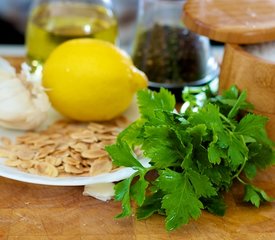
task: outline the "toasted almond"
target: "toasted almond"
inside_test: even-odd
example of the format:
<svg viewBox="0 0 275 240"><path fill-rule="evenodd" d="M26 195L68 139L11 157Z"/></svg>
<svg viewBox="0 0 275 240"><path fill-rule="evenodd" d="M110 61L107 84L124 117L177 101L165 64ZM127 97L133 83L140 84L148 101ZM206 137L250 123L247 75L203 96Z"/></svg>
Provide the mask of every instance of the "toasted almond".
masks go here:
<svg viewBox="0 0 275 240"><path fill-rule="evenodd" d="M106 133L117 133L119 132L119 128L113 126L102 128L99 129L90 124L88 127L89 129L90 130L95 133L105 134Z"/></svg>
<svg viewBox="0 0 275 240"><path fill-rule="evenodd" d="M15 151L16 156L20 159L25 160L33 160L33 159L36 154L36 152L32 150L25 148L23 149L19 149Z"/></svg>
<svg viewBox="0 0 275 240"><path fill-rule="evenodd" d="M56 166L60 166L62 163L63 162L61 158L57 158L52 156L46 156L45 158L45 162L46 162L56 167Z"/></svg>
<svg viewBox="0 0 275 240"><path fill-rule="evenodd" d="M104 149L106 145L113 144L120 129L115 120L101 123L84 123L72 122L63 120L53 124L46 129L40 132L28 132L16 139L15 144L6 138L2 138L3 147L0 147L0 157L6 158L6 165L16 167L21 170L34 174L40 174L53 177L69 175L78 175L80 176L95 175L105 172L109 172L113 168L112 163L107 153Z"/></svg>
<svg viewBox="0 0 275 240"><path fill-rule="evenodd" d="M94 159L106 156L108 155L107 152L101 149L90 149L88 150L87 150L81 153L81 156L85 158L92 159Z"/></svg>
<svg viewBox="0 0 275 240"><path fill-rule="evenodd" d="M34 147L39 148L45 147L51 145L55 145L56 143L54 140L50 139L46 139L44 140L40 140L38 141L33 143Z"/></svg>
<svg viewBox="0 0 275 240"><path fill-rule="evenodd" d="M81 162L81 158L80 160L75 159L71 157L67 157L63 159L63 161L66 165L67 164L75 166L79 166Z"/></svg>
<svg viewBox="0 0 275 240"><path fill-rule="evenodd" d="M64 169L66 173L70 173L77 174L83 173L83 169L78 168L72 165L65 163L64 165Z"/></svg>
<svg viewBox="0 0 275 240"><path fill-rule="evenodd" d="M21 161L19 165L17 165L23 168L26 169L32 168L34 165L34 161Z"/></svg>
<svg viewBox="0 0 275 240"><path fill-rule="evenodd" d="M51 153L50 157L51 156L55 158L60 159L61 159L61 160L66 157L70 156L70 151L68 150L58 150L60 149L56 150L55 152Z"/></svg>
<svg viewBox="0 0 275 240"><path fill-rule="evenodd" d="M93 136L94 135L93 132L92 132L88 130L84 130L84 131L73 133L70 135L71 138L76 140L89 138Z"/></svg>
<svg viewBox="0 0 275 240"><path fill-rule="evenodd" d="M1 137L0 140L2 142L3 146L10 146L12 143L10 139L6 137Z"/></svg>
<svg viewBox="0 0 275 240"><path fill-rule="evenodd" d="M81 161L82 159L81 153L77 152L73 150L71 150L69 154L69 156L70 156L74 159L78 161Z"/></svg>
<svg viewBox="0 0 275 240"><path fill-rule="evenodd" d="M103 173L107 173L111 171L112 169L112 162L110 160L102 159L97 159L99 160L95 160L91 166L89 173L92 176L98 175Z"/></svg>
<svg viewBox="0 0 275 240"><path fill-rule="evenodd" d="M64 151L68 150L70 146L72 143L69 141L65 141L67 142L59 142L56 148L56 150L61 152Z"/></svg>
<svg viewBox="0 0 275 240"><path fill-rule="evenodd" d="M44 158L49 155L55 151L55 147L50 145L48 146L46 146L39 149L37 156L37 158Z"/></svg>
<svg viewBox="0 0 275 240"><path fill-rule="evenodd" d="M95 143L99 141L99 139L95 136L91 136L90 138L86 138L80 139L81 142L86 143Z"/></svg>
<svg viewBox="0 0 275 240"><path fill-rule="evenodd" d="M72 145L69 146L77 152L82 152L88 149L89 145L88 147L88 144L81 142L77 142L79 143L76 143Z"/></svg>
<svg viewBox="0 0 275 240"><path fill-rule="evenodd" d="M103 141L106 140L116 140L117 137L112 135L106 134L97 134L97 138Z"/></svg>
<svg viewBox="0 0 275 240"><path fill-rule="evenodd" d="M88 129L93 129L102 130L106 128L107 127L102 124L91 122L90 124L89 122Z"/></svg>
<svg viewBox="0 0 275 240"><path fill-rule="evenodd" d="M8 166L15 167L19 166L21 162L21 160L15 159L17 160L8 159L6 161L5 159L5 164Z"/></svg>
<svg viewBox="0 0 275 240"><path fill-rule="evenodd" d="M38 171L39 174L44 175L50 176L52 177L56 177L58 176L58 172L57 168L50 164L45 162L40 162L35 165L35 167Z"/></svg>
<svg viewBox="0 0 275 240"><path fill-rule="evenodd" d="M32 174L37 175L39 174L38 170L34 168L29 168L27 171Z"/></svg>
<svg viewBox="0 0 275 240"><path fill-rule="evenodd" d="M10 156L11 151L5 148L0 147L0 157L2 157L6 158Z"/></svg>

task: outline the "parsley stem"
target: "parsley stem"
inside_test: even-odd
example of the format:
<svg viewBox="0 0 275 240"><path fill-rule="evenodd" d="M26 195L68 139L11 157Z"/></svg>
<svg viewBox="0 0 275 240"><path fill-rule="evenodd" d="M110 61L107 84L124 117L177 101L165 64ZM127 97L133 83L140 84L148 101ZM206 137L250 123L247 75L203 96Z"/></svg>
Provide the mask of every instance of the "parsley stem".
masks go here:
<svg viewBox="0 0 275 240"><path fill-rule="evenodd" d="M238 182L240 182L244 185L247 185L247 183L242 180L238 175L236 178L240 181Z"/></svg>
<svg viewBox="0 0 275 240"><path fill-rule="evenodd" d="M232 124L230 120L222 114L220 113L219 115L223 121L224 120L227 124L228 123L232 129L233 130L237 127L233 124Z"/></svg>
<svg viewBox="0 0 275 240"><path fill-rule="evenodd" d="M246 160L245 160L242 165L238 172L232 177L232 179L236 178L239 179L239 176L243 170L246 164Z"/></svg>

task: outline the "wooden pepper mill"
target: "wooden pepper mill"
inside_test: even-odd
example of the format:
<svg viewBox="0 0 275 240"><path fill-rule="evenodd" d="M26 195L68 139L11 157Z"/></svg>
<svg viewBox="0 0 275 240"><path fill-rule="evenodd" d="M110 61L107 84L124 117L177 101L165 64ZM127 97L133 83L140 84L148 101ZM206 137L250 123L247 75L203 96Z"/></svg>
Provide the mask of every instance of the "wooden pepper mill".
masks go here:
<svg viewBox="0 0 275 240"><path fill-rule="evenodd" d="M199 34L209 37L210 39L225 43L225 50L220 72L219 85L219 90L227 89L234 84L240 89L246 89L248 93L248 100L255 105L255 113L269 117L269 121L267 125L267 130L271 139L275 140L275 63L255 56L246 51L243 45L263 43L270 41L275 41L275 0L238 0L234 1L222 0L188 0L185 5L184 9L183 20L187 28Z"/></svg>

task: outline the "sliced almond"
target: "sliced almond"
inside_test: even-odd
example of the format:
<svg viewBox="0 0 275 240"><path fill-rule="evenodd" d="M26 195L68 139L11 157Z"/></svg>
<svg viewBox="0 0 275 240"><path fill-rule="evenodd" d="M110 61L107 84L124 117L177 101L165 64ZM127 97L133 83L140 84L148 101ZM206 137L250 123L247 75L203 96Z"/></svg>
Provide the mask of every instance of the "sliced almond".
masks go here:
<svg viewBox="0 0 275 240"><path fill-rule="evenodd" d="M70 146L70 147L76 151L77 152L82 152L88 149L88 144L81 142L77 142L79 143L76 143Z"/></svg>
<svg viewBox="0 0 275 240"><path fill-rule="evenodd" d="M0 140L2 142L3 146L10 146L12 143L10 139L6 137L1 137Z"/></svg>
<svg viewBox="0 0 275 240"><path fill-rule="evenodd" d="M46 156L45 161L46 162L56 167L56 166L60 166L62 163L63 162L61 158L57 158L52 156Z"/></svg>
<svg viewBox="0 0 275 240"><path fill-rule="evenodd" d="M52 177L56 177L58 176L58 172L57 168L50 164L45 162L40 162L35 165L35 167L38 171L39 174L44 175L50 176Z"/></svg>
<svg viewBox="0 0 275 240"><path fill-rule="evenodd" d="M53 124L46 129L40 132L28 132L23 135L18 137L14 143L7 138L1 138L3 147L0 147L0 157L6 158L6 165L16 167L21 170L34 174L40 174L53 177L69 175L76 175L80 176L95 175L105 172L111 171L113 167L110 159L107 153L104 149L106 145L113 144L120 129L115 120L101 123L84 123L72 122L63 120Z"/></svg>
<svg viewBox="0 0 275 240"><path fill-rule="evenodd" d="M67 164L74 166L79 166L81 161L81 159L79 160L75 159L71 157L67 157L63 159L63 161L66 165Z"/></svg>
<svg viewBox="0 0 275 240"><path fill-rule="evenodd" d="M49 155L55 151L55 147L50 145L51 146L47 146L40 148L37 156L39 158L44 158Z"/></svg>
<svg viewBox="0 0 275 240"><path fill-rule="evenodd" d="M69 154L69 156L70 156L74 159L78 161L82 161L82 158L81 153L77 152L73 150L71 150Z"/></svg>
<svg viewBox="0 0 275 240"><path fill-rule="evenodd" d="M33 159L36 154L36 152L32 150L25 148L24 149L20 149L19 151L19 149L15 151L16 156L20 159L25 160L33 160Z"/></svg>
<svg viewBox="0 0 275 240"><path fill-rule="evenodd" d="M7 166L16 167L20 165L21 164L21 160L16 159L16 160L7 159L5 162L5 163Z"/></svg>
<svg viewBox="0 0 275 240"><path fill-rule="evenodd" d="M64 165L64 169L66 173L70 173L77 174L83 173L83 170L69 164L65 163Z"/></svg>
<svg viewBox="0 0 275 240"><path fill-rule="evenodd" d="M102 159L97 159L99 160L95 160L91 166L89 173L92 176L98 175L103 173L107 173L111 171L112 169L112 162L110 160Z"/></svg>
<svg viewBox="0 0 275 240"><path fill-rule="evenodd" d="M97 134L97 138L104 141L105 140L116 140L117 137L112 135L106 134Z"/></svg>
<svg viewBox="0 0 275 240"><path fill-rule="evenodd" d="M32 168L34 165L34 161L21 161L19 165L17 165L23 168L26 169Z"/></svg>
<svg viewBox="0 0 275 240"><path fill-rule="evenodd" d="M6 158L10 156L10 153L11 151L5 148L0 147L0 157L2 157Z"/></svg>
<svg viewBox="0 0 275 240"><path fill-rule="evenodd" d="M81 156L85 158L92 159L100 158L108 155L107 152L101 149L91 149L87 150L81 153Z"/></svg>

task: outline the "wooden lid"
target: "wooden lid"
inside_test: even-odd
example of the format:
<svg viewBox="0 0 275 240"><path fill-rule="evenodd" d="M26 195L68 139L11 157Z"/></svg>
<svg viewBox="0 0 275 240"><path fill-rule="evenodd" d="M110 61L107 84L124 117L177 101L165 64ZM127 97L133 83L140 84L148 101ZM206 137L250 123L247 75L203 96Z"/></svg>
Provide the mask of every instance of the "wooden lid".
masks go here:
<svg viewBox="0 0 275 240"><path fill-rule="evenodd" d="M187 28L197 33L208 37L213 40L227 43L246 44L258 43L275 40L275 0L188 0L185 5L184 8L183 20Z"/></svg>

